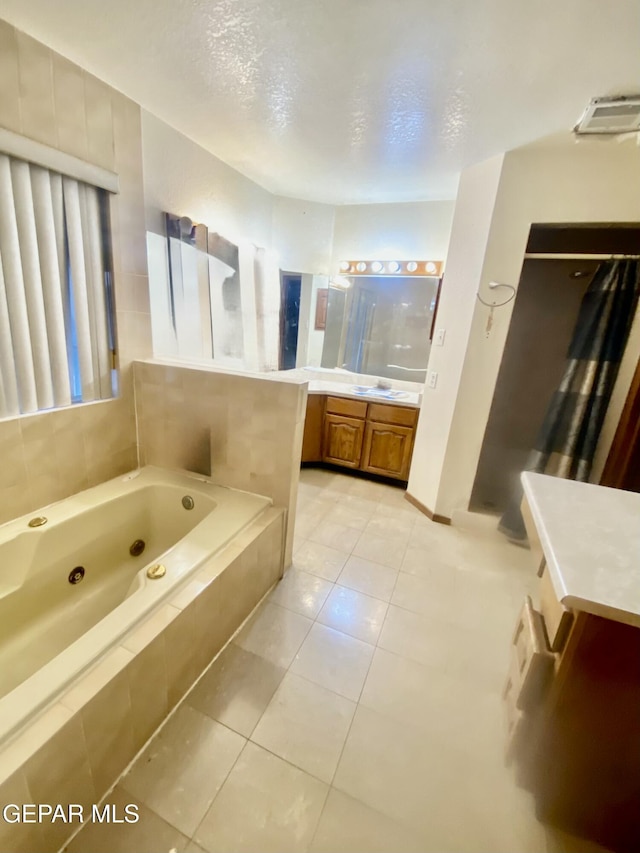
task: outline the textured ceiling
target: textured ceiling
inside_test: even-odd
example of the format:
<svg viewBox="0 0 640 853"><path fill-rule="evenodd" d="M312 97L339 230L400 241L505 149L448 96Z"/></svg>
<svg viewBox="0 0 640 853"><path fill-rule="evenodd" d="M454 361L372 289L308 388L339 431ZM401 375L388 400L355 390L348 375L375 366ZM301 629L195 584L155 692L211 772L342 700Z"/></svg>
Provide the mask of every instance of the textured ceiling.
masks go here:
<svg viewBox="0 0 640 853"><path fill-rule="evenodd" d="M0 0L0 15L83 66L269 190L283 195L336 203L452 198L463 166L572 126L591 96L640 90L640 2L633 0L279 0Z"/></svg>

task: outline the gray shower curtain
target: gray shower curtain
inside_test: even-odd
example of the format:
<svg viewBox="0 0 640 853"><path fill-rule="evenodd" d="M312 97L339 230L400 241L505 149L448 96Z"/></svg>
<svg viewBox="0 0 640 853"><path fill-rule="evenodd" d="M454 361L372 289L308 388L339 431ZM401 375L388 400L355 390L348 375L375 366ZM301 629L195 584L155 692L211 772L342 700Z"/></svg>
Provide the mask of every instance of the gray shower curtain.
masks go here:
<svg viewBox="0 0 640 853"><path fill-rule="evenodd" d="M582 481L588 481L596 447L629 333L640 293L640 265L637 260L613 260L600 264L583 298L569 348L563 378L549 405L534 447L529 458L526 470ZM519 487L499 524L499 530L509 538L518 541L527 539L520 509L522 492Z"/></svg>

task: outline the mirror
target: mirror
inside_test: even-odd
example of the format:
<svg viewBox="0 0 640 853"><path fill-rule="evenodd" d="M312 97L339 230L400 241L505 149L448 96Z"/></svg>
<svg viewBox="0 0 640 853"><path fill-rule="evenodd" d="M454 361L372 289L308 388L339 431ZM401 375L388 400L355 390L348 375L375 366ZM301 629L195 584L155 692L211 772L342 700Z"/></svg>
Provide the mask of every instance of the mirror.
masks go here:
<svg viewBox="0 0 640 853"><path fill-rule="evenodd" d="M330 281L326 311L326 323L322 353L321 366L325 368L342 368L354 373L415 382L424 382L431 344L430 340L439 289L440 279L435 276L384 275L340 276Z"/></svg>

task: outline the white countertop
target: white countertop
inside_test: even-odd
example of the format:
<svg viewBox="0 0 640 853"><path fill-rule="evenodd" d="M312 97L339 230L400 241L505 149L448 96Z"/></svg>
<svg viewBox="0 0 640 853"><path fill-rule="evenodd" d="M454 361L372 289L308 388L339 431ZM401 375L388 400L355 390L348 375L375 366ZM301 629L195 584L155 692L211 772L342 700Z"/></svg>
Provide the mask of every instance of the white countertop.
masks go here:
<svg viewBox="0 0 640 853"><path fill-rule="evenodd" d="M640 494L533 473L526 472L522 474L523 486L540 539L556 595L565 606L628 624L640 627Z"/></svg>
<svg viewBox="0 0 640 853"><path fill-rule="evenodd" d="M421 402L421 394L408 391L399 391L398 396L390 397L358 393L353 390L353 385L335 381L311 379L309 381L308 394L326 394L353 399L363 400L367 402L387 404L418 408Z"/></svg>

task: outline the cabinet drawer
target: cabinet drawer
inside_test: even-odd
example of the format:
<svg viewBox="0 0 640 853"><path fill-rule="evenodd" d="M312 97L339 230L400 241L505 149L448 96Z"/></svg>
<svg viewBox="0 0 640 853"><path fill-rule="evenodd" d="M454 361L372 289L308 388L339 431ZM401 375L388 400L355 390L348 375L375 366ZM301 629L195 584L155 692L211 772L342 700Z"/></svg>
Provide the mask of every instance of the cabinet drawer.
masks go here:
<svg viewBox="0 0 640 853"><path fill-rule="evenodd" d="M368 420L389 424L413 427L417 421L418 410L415 409L387 404L369 403Z"/></svg>
<svg viewBox="0 0 640 853"><path fill-rule="evenodd" d="M574 619L574 614L557 599L547 567L542 574L540 582L540 610L545 628L549 646L552 652L559 653L563 649Z"/></svg>
<svg viewBox="0 0 640 853"><path fill-rule="evenodd" d="M513 635L511 652L512 663L507 683L511 682L517 708L522 710L531 709L540 701L554 668L554 656L548 649L541 615L532 606L531 598L527 596Z"/></svg>
<svg viewBox="0 0 640 853"><path fill-rule="evenodd" d="M326 400L326 411L329 413L345 415L358 418L365 418L367 411L367 403L363 401L328 396Z"/></svg>
<svg viewBox="0 0 640 853"><path fill-rule="evenodd" d="M517 695L517 687L510 675L507 681L502 698L506 729L506 745L505 756L508 765L516 757L522 746L526 741L526 736L530 721L526 714L518 708L516 703Z"/></svg>

